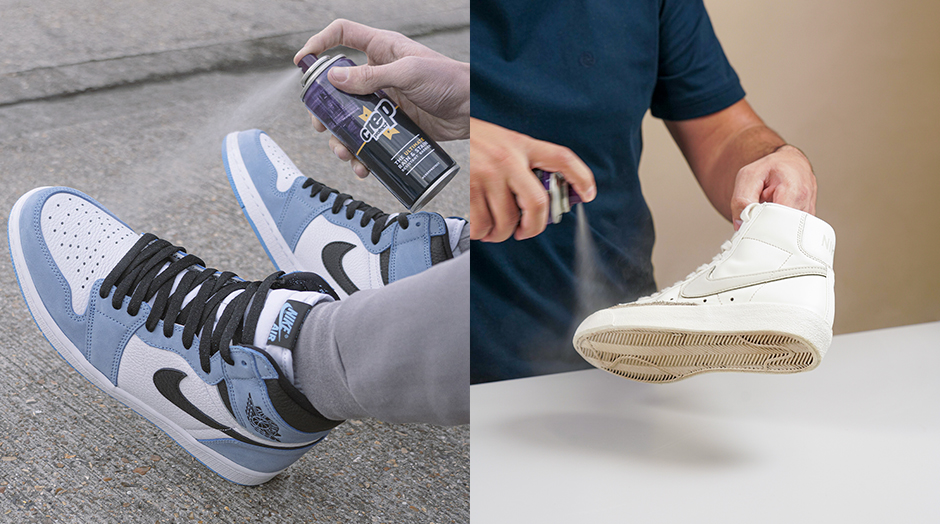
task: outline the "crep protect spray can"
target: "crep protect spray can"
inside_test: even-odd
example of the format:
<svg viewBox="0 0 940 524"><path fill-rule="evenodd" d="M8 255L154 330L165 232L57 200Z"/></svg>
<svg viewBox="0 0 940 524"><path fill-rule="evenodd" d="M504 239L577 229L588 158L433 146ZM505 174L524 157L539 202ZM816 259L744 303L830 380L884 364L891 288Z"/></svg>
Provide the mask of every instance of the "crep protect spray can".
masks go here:
<svg viewBox="0 0 940 524"><path fill-rule="evenodd" d="M549 172L538 169L534 169L534 173L539 178L549 195L550 201L548 222L556 224L560 222L564 213L570 212L572 206L582 202L580 197L565 179L562 173L558 172Z"/></svg>
<svg viewBox="0 0 940 524"><path fill-rule="evenodd" d="M348 67L357 65L342 54L332 57L309 54L303 57L298 65L303 71L302 81L303 89L302 99L307 107L333 135L363 163L401 203L411 211L418 211L454 177L459 167L440 146L423 131L381 91L368 95L352 95L336 89L329 81L326 72L333 67Z"/></svg>

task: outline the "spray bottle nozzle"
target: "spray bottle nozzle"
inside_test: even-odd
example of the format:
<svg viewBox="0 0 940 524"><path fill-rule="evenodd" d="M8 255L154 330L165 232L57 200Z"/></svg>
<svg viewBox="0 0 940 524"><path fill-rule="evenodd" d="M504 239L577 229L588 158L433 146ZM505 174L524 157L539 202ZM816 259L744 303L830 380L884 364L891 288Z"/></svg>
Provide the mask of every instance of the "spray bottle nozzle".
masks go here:
<svg viewBox="0 0 940 524"><path fill-rule="evenodd" d="M297 65L297 66L301 68L303 73L306 73L309 68L317 61L317 56L313 54L308 54L301 58Z"/></svg>
<svg viewBox="0 0 940 524"><path fill-rule="evenodd" d="M554 172L550 173L542 170L537 169L533 171L540 179L549 195L550 201L549 218L549 222L556 224L560 222L564 213L570 212L572 206L581 202L580 197L567 182L561 172Z"/></svg>

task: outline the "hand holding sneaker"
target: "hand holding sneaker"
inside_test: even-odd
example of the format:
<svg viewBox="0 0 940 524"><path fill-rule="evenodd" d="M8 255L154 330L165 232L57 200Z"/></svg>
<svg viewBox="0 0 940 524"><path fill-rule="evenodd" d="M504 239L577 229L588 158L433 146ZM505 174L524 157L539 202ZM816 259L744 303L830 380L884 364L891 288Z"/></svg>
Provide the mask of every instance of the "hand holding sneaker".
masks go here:
<svg viewBox="0 0 940 524"><path fill-rule="evenodd" d="M749 204L761 202L771 202L794 208L815 215L816 191L816 180L806 156L797 148L786 143L773 152L745 166L736 174L731 204L731 214L735 218L733 222L736 231L741 225L743 221L739 218Z"/></svg>

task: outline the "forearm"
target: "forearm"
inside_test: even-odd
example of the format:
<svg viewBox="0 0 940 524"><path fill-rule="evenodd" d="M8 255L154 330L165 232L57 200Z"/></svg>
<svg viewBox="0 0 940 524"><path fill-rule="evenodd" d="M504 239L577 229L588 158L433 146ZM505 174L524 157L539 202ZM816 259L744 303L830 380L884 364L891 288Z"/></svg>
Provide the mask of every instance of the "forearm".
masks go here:
<svg viewBox="0 0 940 524"><path fill-rule="evenodd" d="M700 118L681 121L667 121L666 125L682 151L706 195L715 208L730 221L735 222L747 204L757 202L773 202L803 210L815 214L816 182L810 163L800 150L787 144L780 136L764 124L744 99L723 110Z"/></svg>
<svg viewBox="0 0 940 524"><path fill-rule="evenodd" d="M737 217L732 217L732 199L738 172L744 167L780 149L786 142L774 131L762 123L743 128L729 137L718 149L708 165L692 166L694 174L707 197L718 212L731 221Z"/></svg>

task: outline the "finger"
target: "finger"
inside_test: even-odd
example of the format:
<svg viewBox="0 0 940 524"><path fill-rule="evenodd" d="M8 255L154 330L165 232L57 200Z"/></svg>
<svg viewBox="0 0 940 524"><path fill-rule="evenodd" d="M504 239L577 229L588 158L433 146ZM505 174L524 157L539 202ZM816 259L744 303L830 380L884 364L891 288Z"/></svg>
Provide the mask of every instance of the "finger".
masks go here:
<svg viewBox="0 0 940 524"><path fill-rule="evenodd" d="M566 180L574 189L584 202L591 202L596 197L596 187L592 171L576 154L566 147L538 140L528 141L528 153L532 168L536 168L551 172L561 172Z"/></svg>
<svg viewBox="0 0 940 524"><path fill-rule="evenodd" d="M521 218L514 234L515 240L522 240L533 237L544 231L548 223L549 203L549 196L537 177L533 176L530 171L527 169L512 177L508 181L509 188L515 196L516 201L521 211Z"/></svg>
<svg viewBox="0 0 940 524"><path fill-rule="evenodd" d="M318 55L331 48L341 45L363 51L367 51L371 42L378 38L384 38L386 32L344 19L336 19L321 31L310 38L300 51L293 58L295 64L299 63L300 59L308 54Z"/></svg>
<svg viewBox="0 0 940 524"><path fill-rule="evenodd" d="M312 114L311 113L311 118L313 125L314 129L318 132L322 132L326 131L326 127Z"/></svg>
<svg viewBox="0 0 940 524"><path fill-rule="evenodd" d="M493 226L489 234L485 236L482 240L486 242L502 242L506 240L513 234L520 220L520 211L516 203L514 196L505 186L501 186L501 190L491 190L491 188L487 188L486 195L486 199L490 214L493 219ZM492 189L500 189L499 185ZM496 181L501 184L502 180Z"/></svg>
<svg viewBox="0 0 940 524"><path fill-rule="evenodd" d="M489 234L493 226L493 220L486 202L485 194L481 187L475 183L471 183L469 190L469 212L470 236L471 240L481 240Z"/></svg>
<svg viewBox="0 0 940 524"><path fill-rule="evenodd" d="M350 163L356 176L361 179L368 177L370 173L369 169L357 159L352 159Z"/></svg>
<svg viewBox="0 0 940 524"><path fill-rule="evenodd" d="M350 162L350 165L355 175L361 179L368 177L371 171L356 158L354 154L347 149L335 136L331 136L329 140L329 145L334 155L344 162Z"/></svg>
<svg viewBox="0 0 940 524"><path fill-rule="evenodd" d="M412 57L407 57L389 64L379 65L366 65L351 67L334 67L329 70L328 77L333 86L343 91L354 94L369 94L385 88L396 88L406 91L418 85L426 83L428 69L421 70L414 67L415 62L422 60Z"/></svg>
<svg viewBox="0 0 940 524"><path fill-rule="evenodd" d="M335 137L331 136L329 140L329 144L331 149L338 158L343 161L348 162L354 160L355 156Z"/></svg>
<svg viewBox="0 0 940 524"><path fill-rule="evenodd" d="M739 171L736 176L735 183L731 200L731 217L734 225L734 229L738 230L742 223L740 216L744 209L750 204L760 202L766 183L765 178L765 174L760 171L745 167Z"/></svg>
<svg viewBox="0 0 940 524"><path fill-rule="evenodd" d="M763 196L765 201L776 203L804 211L815 215L815 203L816 195L815 180L806 181L799 177L797 173L793 173L789 176L782 174L779 175L783 180L772 187L772 191L765 190Z"/></svg>

